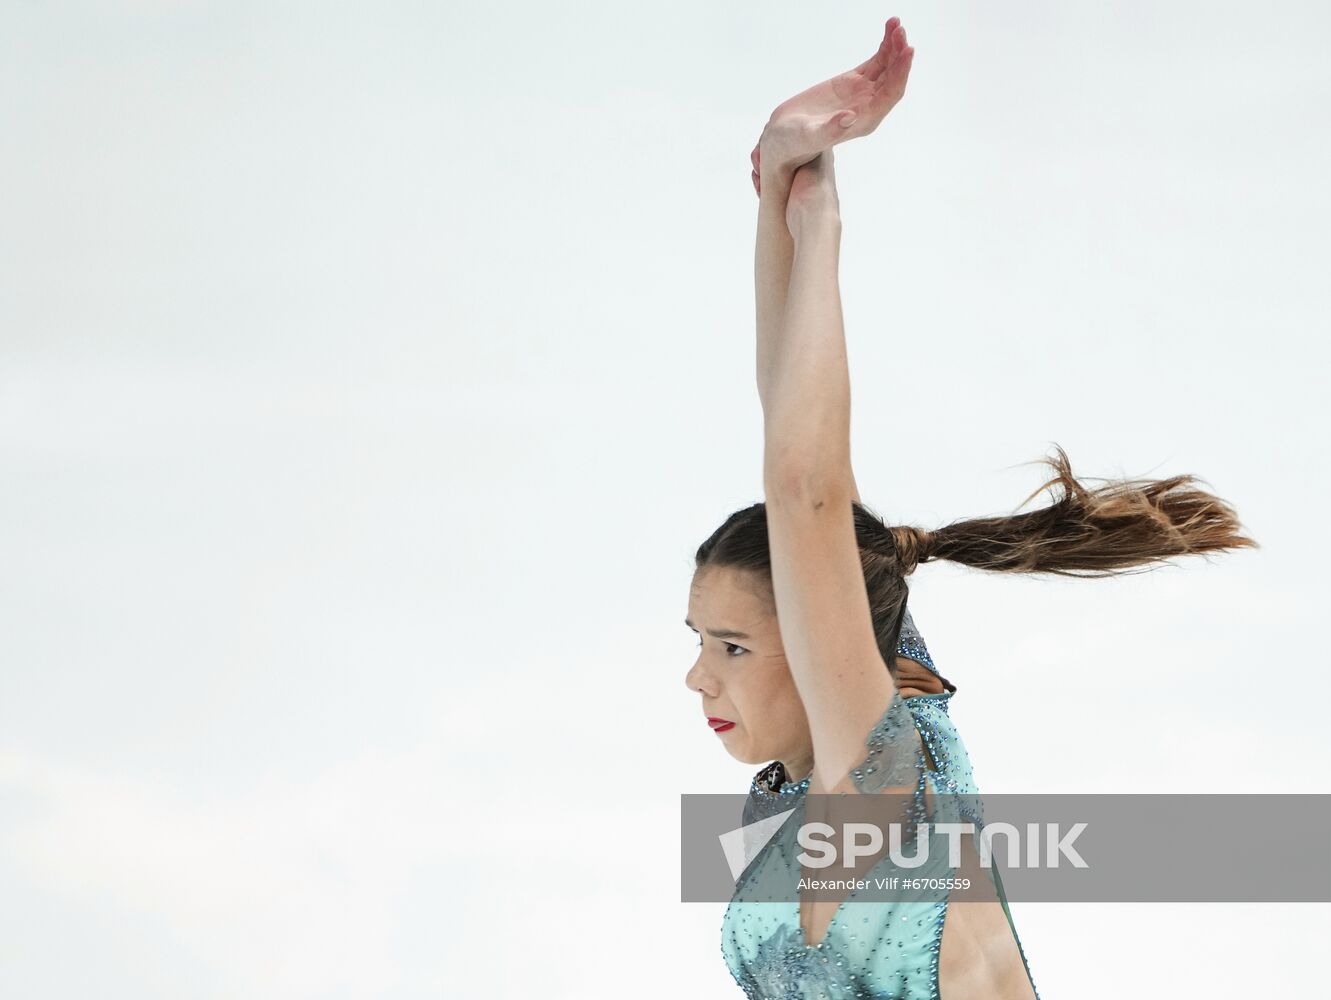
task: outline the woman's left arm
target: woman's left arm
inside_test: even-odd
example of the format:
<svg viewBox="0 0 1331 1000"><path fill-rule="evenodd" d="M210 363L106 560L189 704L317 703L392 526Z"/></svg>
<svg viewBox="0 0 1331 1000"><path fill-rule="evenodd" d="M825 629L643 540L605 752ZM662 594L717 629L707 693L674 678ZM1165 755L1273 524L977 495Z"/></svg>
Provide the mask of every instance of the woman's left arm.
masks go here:
<svg viewBox="0 0 1331 1000"><path fill-rule="evenodd" d="M865 760L865 737L881 719L897 691L874 634L855 532L851 502L854 489L849 450L850 388L838 279L841 224L830 160L827 154L799 170L793 181L786 214L795 245L784 319L769 349L769 380L764 397L764 482L774 595L784 651L809 720L815 764L811 791L856 790L848 773Z"/></svg>

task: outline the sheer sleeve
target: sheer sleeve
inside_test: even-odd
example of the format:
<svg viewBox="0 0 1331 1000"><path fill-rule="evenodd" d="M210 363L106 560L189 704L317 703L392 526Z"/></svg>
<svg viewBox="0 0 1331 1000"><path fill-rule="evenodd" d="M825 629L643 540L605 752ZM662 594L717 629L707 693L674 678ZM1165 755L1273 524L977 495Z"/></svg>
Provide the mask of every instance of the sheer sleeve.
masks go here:
<svg viewBox="0 0 1331 1000"><path fill-rule="evenodd" d="M879 792L888 787L911 786L917 783L925 762L923 744L911 713L900 693L896 689L885 712L866 737L867 756L860 765L851 771L851 777L860 792L868 794Z"/></svg>
<svg viewBox="0 0 1331 1000"><path fill-rule="evenodd" d="M866 755L862 762L850 772L851 781L860 794L892 794L900 796L900 808L893 807L893 822L901 823L903 844L915 841L921 823L946 819L932 810L927 787L928 758L914 715L898 690L894 691L887 708L866 737Z"/></svg>

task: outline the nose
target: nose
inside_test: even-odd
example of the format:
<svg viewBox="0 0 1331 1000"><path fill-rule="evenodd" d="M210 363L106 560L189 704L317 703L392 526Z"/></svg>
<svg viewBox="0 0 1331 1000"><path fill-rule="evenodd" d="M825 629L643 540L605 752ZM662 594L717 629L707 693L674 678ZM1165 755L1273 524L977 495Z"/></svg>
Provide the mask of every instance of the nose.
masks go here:
<svg viewBox="0 0 1331 1000"><path fill-rule="evenodd" d="M693 691L700 691L705 694L713 694L711 677L703 666L703 659L701 654L685 676L686 686Z"/></svg>

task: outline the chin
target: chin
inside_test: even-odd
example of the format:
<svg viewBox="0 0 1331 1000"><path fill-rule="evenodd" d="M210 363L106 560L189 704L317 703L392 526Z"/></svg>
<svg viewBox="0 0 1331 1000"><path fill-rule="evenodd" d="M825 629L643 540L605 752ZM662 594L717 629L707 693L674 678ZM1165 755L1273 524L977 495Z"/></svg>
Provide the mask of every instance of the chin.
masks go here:
<svg viewBox="0 0 1331 1000"><path fill-rule="evenodd" d="M727 744L725 748L732 758L742 763L752 765L760 765L768 762L771 758L754 754L748 745L733 747Z"/></svg>

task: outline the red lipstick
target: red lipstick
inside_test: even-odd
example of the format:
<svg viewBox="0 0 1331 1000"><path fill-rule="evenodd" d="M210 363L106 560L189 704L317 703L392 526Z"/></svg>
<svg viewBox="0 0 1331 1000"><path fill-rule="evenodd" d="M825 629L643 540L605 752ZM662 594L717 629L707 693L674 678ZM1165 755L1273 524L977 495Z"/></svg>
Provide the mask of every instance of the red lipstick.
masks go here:
<svg viewBox="0 0 1331 1000"><path fill-rule="evenodd" d="M714 732L723 732L735 727L735 722L714 717L707 717L707 722Z"/></svg>

